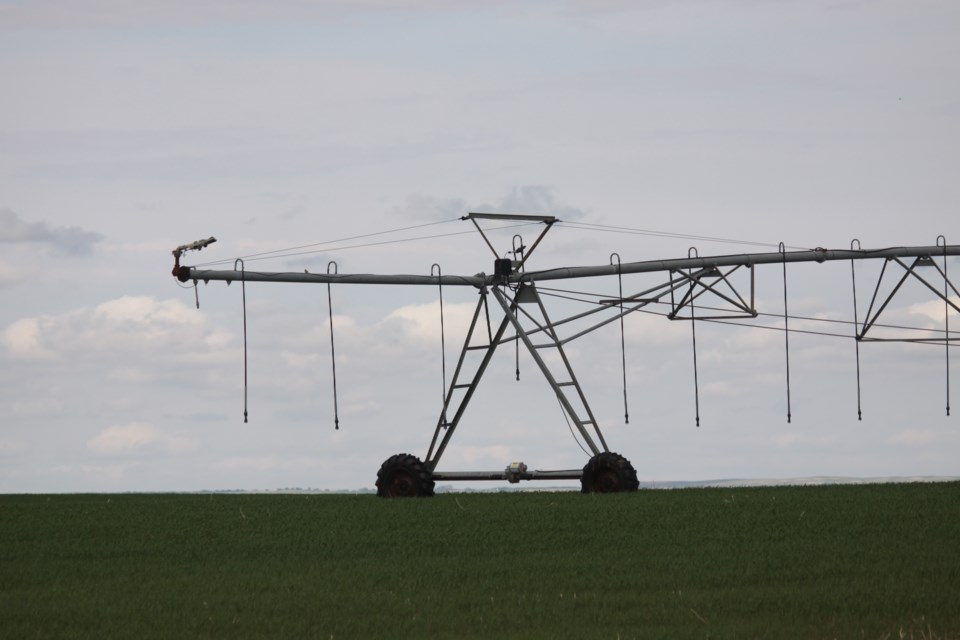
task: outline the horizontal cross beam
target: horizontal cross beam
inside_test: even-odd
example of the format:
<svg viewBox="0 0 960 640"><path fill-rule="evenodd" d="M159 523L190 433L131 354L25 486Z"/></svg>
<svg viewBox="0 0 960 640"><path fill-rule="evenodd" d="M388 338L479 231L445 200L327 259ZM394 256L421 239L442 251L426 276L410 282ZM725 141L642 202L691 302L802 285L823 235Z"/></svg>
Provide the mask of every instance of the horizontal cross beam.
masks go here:
<svg viewBox="0 0 960 640"><path fill-rule="evenodd" d="M725 266L814 262L821 263L827 261L929 256L960 256L960 245L942 246L921 246L858 250L835 250L819 249L788 252L753 253L647 261L597 266L563 267L512 274L505 281L513 284L640 273L650 273L691 269L699 269ZM173 275L182 281L226 281L351 284L395 285L466 286L480 288L505 282L504 280L482 273L471 276L443 275L334 274L301 272L276 272L237 270L207 270L177 265Z"/></svg>

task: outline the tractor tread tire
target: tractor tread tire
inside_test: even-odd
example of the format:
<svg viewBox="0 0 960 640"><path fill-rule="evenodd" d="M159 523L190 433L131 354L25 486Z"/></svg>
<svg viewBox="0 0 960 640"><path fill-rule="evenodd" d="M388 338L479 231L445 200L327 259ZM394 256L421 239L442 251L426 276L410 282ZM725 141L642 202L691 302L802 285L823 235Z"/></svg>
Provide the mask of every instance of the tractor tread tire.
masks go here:
<svg viewBox="0 0 960 640"><path fill-rule="evenodd" d="M605 493L632 492L640 489L636 471L632 464L626 458L619 454L607 451L593 456L584 467L581 479L581 493Z"/></svg>
<svg viewBox="0 0 960 640"><path fill-rule="evenodd" d="M435 484L431 473L420 459L408 453L392 455L381 466L377 474L376 486L378 496L387 498L406 497L426 497L433 496Z"/></svg>

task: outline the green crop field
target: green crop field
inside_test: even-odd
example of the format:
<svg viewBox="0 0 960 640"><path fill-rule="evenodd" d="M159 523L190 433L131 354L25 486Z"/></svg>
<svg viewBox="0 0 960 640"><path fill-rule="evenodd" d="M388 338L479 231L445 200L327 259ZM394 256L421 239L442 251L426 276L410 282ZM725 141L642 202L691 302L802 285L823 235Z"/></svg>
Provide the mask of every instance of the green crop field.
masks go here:
<svg viewBox="0 0 960 640"><path fill-rule="evenodd" d="M238 494L0 496L0 638L862 638L960 639L960 483L850 486L648 490L630 494L528 493L446 494L427 499L383 500L370 495Z"/></svg>

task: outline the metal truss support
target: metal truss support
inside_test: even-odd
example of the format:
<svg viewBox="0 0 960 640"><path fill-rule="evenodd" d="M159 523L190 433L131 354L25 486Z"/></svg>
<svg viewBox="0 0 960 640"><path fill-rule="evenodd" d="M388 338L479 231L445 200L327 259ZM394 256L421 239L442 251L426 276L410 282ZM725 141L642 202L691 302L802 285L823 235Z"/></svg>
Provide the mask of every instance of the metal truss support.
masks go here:
<svg viewBox="0 0 960 640"><path fill-rule="evenodd" d="M677 270L670 270L671 282L686 282L690 285L687 291L679 300L675 299L674 292L675 288L671 288L671 311L667 317L672 320L694 320L693 307L695 300L710 292L732 306L731 312L718 315L695 316L699 320L745 318L755 318L758 314L755 307L755 268L752 264L748 266L750 273L750 287L749 302L747 302L728 278L744 265L735 265L724 272L716 267L703 268L688 272ZM684 308L690 308L691 312L688 316L680 315ZM719 287L723 284L729 293Z"/></svg>
<svg viewBox="0 0 960 640"><path fill-rule="evenodd" d="M605 441L594 414L578 381L555 328L551 322L535 286L531 284L519 286L512 301L499 289L494 289L493 294L503 309L507 320L513 325L517 335L523 343L555 393L564 411L582 437L586 445L594 455L609 450ZM521 322L520 314L535 325L547 338L547 342L535 344ZM555 374L541 353L547 350L555 350L562 364L561 370ZM524 310L523 304L535 305L539 317ZM590 426L601 446L597 445L586 425ZM582 407L582 413L576 407Z"/></svg>
<svg viewBox="0 0 960 640"><path fill-rule="evenodd" d="M503 318L496 331L492 330L487 302L488 290L483 290L474 314L424 463L436 479L485 479L493 475L501 479L501 472L466 473L436 473L435 470L461 419L497 347L512 338L504 339L507 327L511 325L550 385L567 417L578 431L586 446L595 455L609 450L596 419L559 338L534 285L521 285L511 298L499 286L489 290L503 310ZM470 351L482 351L482 357L470 377L464 364ZM533 342L523 320L535 325L536 331L544 334L546 341L537 345ZM552 368L542 354L550 349L558 355L559 365ZM558 477L579 477L579 472L559 472L566 475L538 475L537 478ZM481 324L487 325L483 344L475 344L475 336L484 334ZM524 305L534 306L536 311L531 313L524 309ZM520 479L532 479L521 474Z"/></svg>
<svg viewBox="0 0 960 640"><path fill-rule="evenodd" d="M496 260L500 257L490 240L487 234L476 220L515 221L530 223L541 223L545 225L533 243L529 248L522 247L526 250L525 256L520 250L520 259L516 260L518 252L515 245L513 253L515 259L511 265L511 271L520 271L527 260L553 225L559 220L553 216L476 213L469 213L461 220L470 220L493 253Z"/></svg>
<svg viewBox="0 0 960 640"><path fill-rule="evenodd" d="M480 289L480 296L450 384L447 390L443 406L424 464L429 471L433 472L455 431L488 365L501 341L509 323L505 316L494 334L492 330L487 299L488 289ZM482 352L481 359L471 377L464 368L468 353L473 351ZM480 331L481 317L485 326L485 336L480 333L481 344L475 344L475 337ZM459 395L458 401L454 401L455 395ZM468 382L460 382L468 378ZM452 411L453 417L448 419Z"/></svg>
<svg viewBox="0 0 960 640"><path fill-rule="evenodd" d="M892 300L911 276L920 282L948 307L960 313L960 307L950 299L949 294L951 290L955 296L960 296L960 292L947 276L945 269L929 256L918 256L909 264L897 257L888 257L884 262L865 319L856 334L857 341L890 342L918 342L938 344L942 342L948 343L960 340L950 336L949 332L945 332L942 340L935 337L917 338L874 338L867 335ZM893 288L878 306L877 302L879 293L889 263L895 263L903 268L904 272ZM944 279L943 291L932 285L917 269L932 268ZM950 311L946 308L945 314Z"/></svg>

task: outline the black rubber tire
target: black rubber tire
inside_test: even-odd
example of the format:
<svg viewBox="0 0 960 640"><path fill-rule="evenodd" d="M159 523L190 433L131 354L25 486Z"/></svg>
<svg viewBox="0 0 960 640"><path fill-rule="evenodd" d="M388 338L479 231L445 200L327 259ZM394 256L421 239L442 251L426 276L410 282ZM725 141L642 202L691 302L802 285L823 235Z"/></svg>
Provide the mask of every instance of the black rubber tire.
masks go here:
<svg viewBox="0 0 960 640"><path fill-rule="evenodd" d="M581 493L613 493L638 491L639 485L636 470L626 458L614 452L601 452L590 459L583 469L581 480Z"/></svg>
<svg viewBox="0 0 960 640"><path fill-rule="evenodd" d="M378 472L376 484L378 496L388 498L413 497L426 497L433 496L435 483L431 474L420 459L413 455L404 453L392 456L385 461Z"/></svg>

